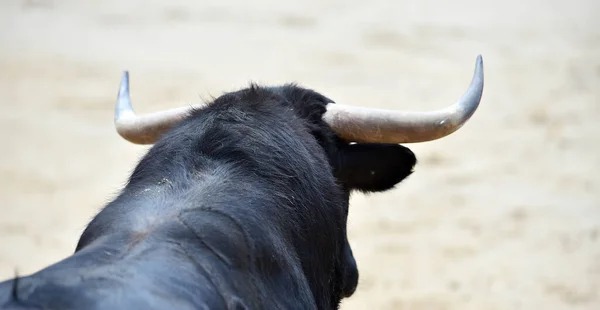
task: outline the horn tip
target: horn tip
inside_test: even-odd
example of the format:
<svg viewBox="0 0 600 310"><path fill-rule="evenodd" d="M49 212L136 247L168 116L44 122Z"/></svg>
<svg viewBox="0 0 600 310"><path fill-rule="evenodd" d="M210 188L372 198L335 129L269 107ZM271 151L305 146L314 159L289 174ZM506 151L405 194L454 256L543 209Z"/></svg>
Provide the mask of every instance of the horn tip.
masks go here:
<svg viewBox="0 0 600 310"><path fill-rule="evenodd" d="M122 74L117 97L117 101L115 107L115 121L120 119L134 114L131 102L129 87L129 71L125 70Z"/></svg>
<svg viewBox="0 0 600 310"><path fill-rule="evenodd" d="M471 86L476 86L477 84L479 88L483 88L483 81L484 77L483 62L482 56L480 53L476 58L475 68ZM482 91L481 89L480 92Z"/></svg>
<svg viewBox="0 0 600 310"><path fill-rule="evenodd" d="M129 71L126 70L122 72L121 80L120 85L120 89L123 90L127 89L128 91L129 85Z"/></svg>
<svg viewBox="0 0 600 310"><path fill-rule="evenodd" d="M483 71L483 61L482 56L480 53L476 58L476 69L479 71Z"/></svg>

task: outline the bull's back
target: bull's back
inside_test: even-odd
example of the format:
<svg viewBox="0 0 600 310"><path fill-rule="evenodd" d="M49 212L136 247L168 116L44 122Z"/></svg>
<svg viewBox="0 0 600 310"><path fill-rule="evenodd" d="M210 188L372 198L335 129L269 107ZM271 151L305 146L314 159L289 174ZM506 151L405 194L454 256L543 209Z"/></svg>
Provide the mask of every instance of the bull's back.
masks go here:
<svg viewBox="0 0 600 310"><path fill-rule="evenodd" d="M314 309L314 302L311 292L298 267L286 260L286 256L273 250L273 246L263 242L248 242L249 237L229 217L212 212L208 214L202 210L191 210L178 220L147 231L101 237L68 258L30 276L0 283L0 309L182 309Z"/></svg>
<svg viewBox="0 0 600 310"><path fill-rule="evenodd" d="M172 247L163 245L158 249L147 251L144 256L118 257L123 255L108 245L99 245L89 249L85 249L54 265L29 276L11 280L0 284L0 309L146 309L225 309L225 302L207 276L197 271L193 263L185 259L180 259Z"/></svg>

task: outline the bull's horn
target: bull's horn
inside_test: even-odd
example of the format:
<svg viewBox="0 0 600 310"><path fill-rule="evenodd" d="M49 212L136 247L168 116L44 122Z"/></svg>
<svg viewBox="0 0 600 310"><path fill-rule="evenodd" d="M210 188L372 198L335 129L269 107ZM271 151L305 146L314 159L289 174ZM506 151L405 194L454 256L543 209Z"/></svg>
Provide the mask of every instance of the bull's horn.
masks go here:
<svg viewBox="0 0 600 310"><path fill-rule="evenodd" d="M132 108L129 89L129 74L126 70L122 76L115 111L114 121L117 132L125 139L136 144L151 144L157 141L160 136L169 129L185 118L193 107L182 107L140 116L136 116Z"/></svg>
<svg viewBox="0 0 600 310"><path fill-rule="evenodd" d="M483 63L481 55L477 56L475 71L470 85L467 91L457 103L444 109L430 112L410 112L376 109L337 104L329 104L324 119L340 137L352 142L377 143L411 143L429 141L441 138L455 132L470 118L477 108L481 99L484 84L483 71Z"/></svg>

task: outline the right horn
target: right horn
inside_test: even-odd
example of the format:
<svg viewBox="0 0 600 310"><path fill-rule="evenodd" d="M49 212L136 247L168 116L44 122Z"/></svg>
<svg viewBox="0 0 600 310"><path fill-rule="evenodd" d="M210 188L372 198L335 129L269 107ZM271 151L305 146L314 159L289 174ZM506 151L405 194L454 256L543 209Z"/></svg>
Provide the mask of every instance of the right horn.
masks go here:
<svg viewBox="0 0 600 310"><path fill-rule="evenodd" d="M350 142L375 143L387 143L391 144L425 142L445 137L459 129L475 112L481 100L484 84L482 56L477 55L475 70L470 86L460 100L453 105L442 110L427 112L410 112L368 108L338 104L328 104L324 119L341 138Z"/></svg>

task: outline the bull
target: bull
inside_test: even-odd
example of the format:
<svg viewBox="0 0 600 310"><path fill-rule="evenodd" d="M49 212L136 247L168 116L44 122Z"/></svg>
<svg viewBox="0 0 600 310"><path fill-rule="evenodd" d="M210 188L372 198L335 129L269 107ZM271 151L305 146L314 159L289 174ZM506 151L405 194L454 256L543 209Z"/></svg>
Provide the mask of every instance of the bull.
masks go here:
<svg viewBox="0 0 600 310"><path fill-rule="evenodd" d="M412 173L417 160L411 149L399 144L436 140L455 132L469 119L478 107L483 92L483 62L478 55L472 81L467 91L457 103L445 109L431 112L402 112L339 104L318 92L292 84L270 87L253 84L241 90L226 93L206 104L169 110L141 116L135 114L130 101L128 72L123 73L115 111L115 124L118 134L134 144L154 144L139 162L116 198L104 206L85 228L72 255L31 275L0 282L0 309L337 309L341 301L355 292L358 282L358 269L348 241L346 228L350 195L356 191L370 193L390 190Z"/></svg>

